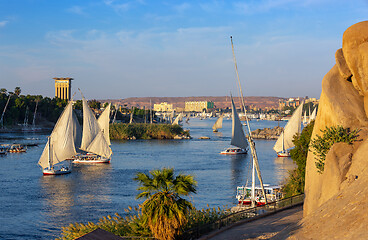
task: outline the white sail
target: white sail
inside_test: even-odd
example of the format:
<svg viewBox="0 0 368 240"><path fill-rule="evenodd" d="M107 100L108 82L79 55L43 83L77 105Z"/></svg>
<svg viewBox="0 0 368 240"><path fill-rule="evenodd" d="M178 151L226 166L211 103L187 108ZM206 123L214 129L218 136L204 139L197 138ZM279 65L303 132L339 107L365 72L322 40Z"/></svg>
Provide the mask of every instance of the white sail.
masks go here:
<svg viewBox="0 0 368 240"><path fill-rule="evenodd" d="M308 122L307 119L307 115L306 111L304 111L303 123L305 126Z"/></svg>
<svg viewBox="0 0 368 240"><path fill-rule="evenodd" d="M294 147L294 143L292 142L294 134L302 132L301 131L301 120L302 114L303 104L302 102L298 108L297 108L288 122L285 127L283 133L283 139L282 141L282 137L279 137L275 144L273 148L276 152L278 152ZM282 143L284 145L284 149L282 145Z"/></svg>
<svg viewBox="0 0 368 240"><path fill-rule="evenodd" d="M172 125L176 125L174 124L179 125L179 121L181 121L182 117L183 114L181 112L176 118L172 124Z"/></svg>
<svg viewBox="0 0 368 240"><path fill-rule="evenodd" d="M310 117L310 121L317 119L316 118L317 110L317 106L316 106L313 111Z"/></svg>
<svg viewBox="0 0 368 240"><path fill-rule="evenodd" d="M100 131L91 143L87 148L87 151L90 152L97 154L103 157L110 158L111 154L112 156L112 151L108 144L102 131Z"/></svg>
<svg viewBox="0 0 368 240"><path fill-rule="evenodd" d="M216 129L221 129L222 127L223 119L223 115L221 115L216 121L212 128L213 128L214 131L218 130Z"/></svg>
<svg viewBox="0 0 368 240"><path fill-rule="evenodd" d="M77 119L73 111L72 106L72 102L70 101L59 118L52 132L41 156L38 163L43 169L49 166L49 152L51 152L52 165L58 163L70 158L77 153L76 151L76 147L80 142L80 127ZM51 149L49 148L51 144Z"/></svg>
<svg viewBox="0 0 368 240"><path fill-rule="evenodd" d="M233 100L231 96L232 106L232 134L231 145L236 146L243 149L246 149L248 145L248 143L244 134L243 128L237 112L236 111L235 105Z"/></svg>
<svg viewBox="0 0 368 240"><path fill-rule="evenodd" d="M109 134L110 115L110 110L111 104L109 103L108 105L99 117L97 121L99 123L100 127L104 134L106 141L109 144L107 145L111 145Z"/></svg>
<svg viewBox="0 0 368 240"><path fill-rule="evenodd" d="M82 141L80 149L85 151L89 151L87 149L93 140L101 130L97 121L92 111L89 107L87 102L85 98L83 96L82 100L83 104L83 130Z"/></svg>

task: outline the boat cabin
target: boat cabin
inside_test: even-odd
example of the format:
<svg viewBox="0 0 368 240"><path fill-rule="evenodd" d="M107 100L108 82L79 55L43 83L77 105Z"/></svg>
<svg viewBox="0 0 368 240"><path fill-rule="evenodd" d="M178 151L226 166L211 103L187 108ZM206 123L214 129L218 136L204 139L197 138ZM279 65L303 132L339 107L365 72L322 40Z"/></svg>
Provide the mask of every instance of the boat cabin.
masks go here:
<svg viewBox="0 0 368 240"><path fill-rule="evenodd" d="M264 188L267 199L267 202L274 202L281 199L283 196L281 190L281 186L277 185L274 185L264 184ZM238 204L243 205L250 205L251 203L251 187L242 186L238 186L237 189L237 193L236 197L238 201ZM257 206L263 205L265 204L265 200L262 193L262 189L261 186L256 186L255 189L255 195Z"/></svg>

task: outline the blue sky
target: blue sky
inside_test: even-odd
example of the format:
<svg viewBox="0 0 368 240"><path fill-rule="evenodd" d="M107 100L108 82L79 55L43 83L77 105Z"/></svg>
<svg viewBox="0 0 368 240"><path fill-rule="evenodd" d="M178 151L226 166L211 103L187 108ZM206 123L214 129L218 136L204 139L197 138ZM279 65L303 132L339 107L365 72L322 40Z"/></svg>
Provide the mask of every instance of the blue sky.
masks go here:
<svg viewBox="0 0 368 240"><path fill-rule="evenodd" d="M229 36L233 37L240 78L245 96L272 96L285 97L300 96L319 97L321 90L321 82L323 77L335 63L334 56L336 50L341 47L342 33L352 24L366 20L368 15L368 1L358 0L290 0L204 1L94 0L65 0L61 1L39 0L0 0L0 86L12 90L17 86L21 87L23 94L41 94L47 96L54 96L53 77L73 77L73 92L80 88L87 98L105 99L109 98L181 96L226 96L231 92L236 93L236 79Z"/></svg>

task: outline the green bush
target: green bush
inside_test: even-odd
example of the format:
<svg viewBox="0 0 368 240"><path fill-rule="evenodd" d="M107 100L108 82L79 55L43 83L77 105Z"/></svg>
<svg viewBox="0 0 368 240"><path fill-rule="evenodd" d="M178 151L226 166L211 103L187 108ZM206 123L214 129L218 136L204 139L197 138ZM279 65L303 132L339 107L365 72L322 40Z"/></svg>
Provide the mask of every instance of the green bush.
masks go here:
<svg viewBox="0 0 368 240"><path fill-rule="evenodd" d="M293 142L295 146L290 152L291 157L293 161L297 164L297 168L289 172L289 175L283 188L284 197L290 197L299 194L304 193L305 177L305 171L306 163L308 152L311 136L314 126L314 121L313 121L305 127L301 133L294 136Z"/></svg>
<svg viewBox="0 0 368 240"><path fill-rule="evenodd" d="M315 158L316 162L315 163L317 170L321 175L324 170L324 165L326 156L328 152L334 143L343 142L350 144L357 139L358 135L359 129L352 130L351 132L349 128L345 128L341 126L336 126L338 127L332 126L334 127L328 127L324 130L322 130L322 136L317 135L311 142L311 146L312 150L316 157Z"/></svg>

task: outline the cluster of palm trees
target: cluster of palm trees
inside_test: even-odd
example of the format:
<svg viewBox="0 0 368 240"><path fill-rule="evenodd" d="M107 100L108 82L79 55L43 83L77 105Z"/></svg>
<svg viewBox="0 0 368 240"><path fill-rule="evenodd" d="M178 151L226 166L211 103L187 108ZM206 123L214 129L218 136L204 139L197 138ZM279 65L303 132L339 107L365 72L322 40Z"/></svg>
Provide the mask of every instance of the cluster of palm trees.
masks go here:
<svg viewBox="0 0 368 240"><path fill-rule="evenodd" d="M191 175L180 174L175 177L173 168L164 168L162 169L152 170L147 174L139 172L134 179L140 184L139 191L142 191L137 195L137 199L144 198L146 199L141 206L141 219L143 224L149 227L153 235L157 239L166 239L170 240L175 238L181 231L183 226L187 223L189 212L194 209L193 204L180 196L187 196L191 193L196 193L196 185L197 183Z"/></svg>

